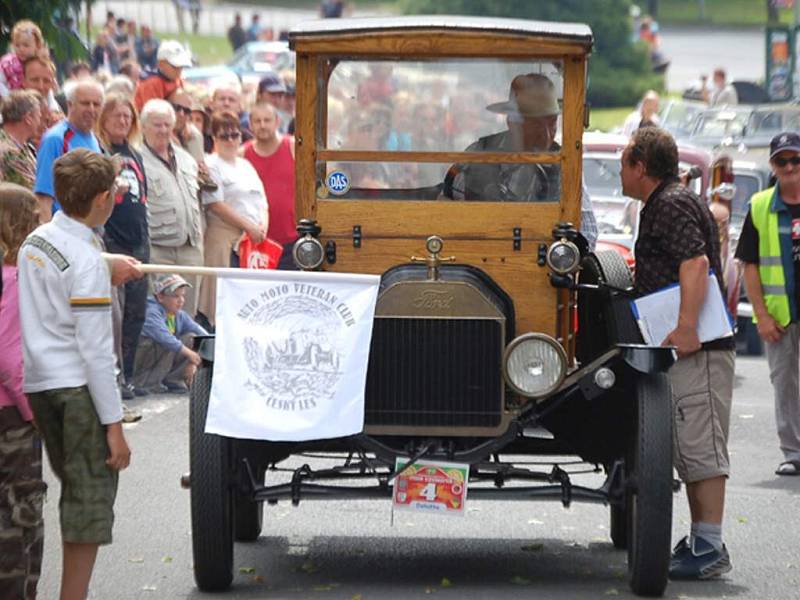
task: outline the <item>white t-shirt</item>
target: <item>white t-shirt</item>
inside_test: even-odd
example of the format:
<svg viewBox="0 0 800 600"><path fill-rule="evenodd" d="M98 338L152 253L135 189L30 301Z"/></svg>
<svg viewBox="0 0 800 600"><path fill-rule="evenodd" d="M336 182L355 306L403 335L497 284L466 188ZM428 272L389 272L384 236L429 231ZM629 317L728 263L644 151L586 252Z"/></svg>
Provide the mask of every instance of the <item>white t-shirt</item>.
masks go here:
<svg viewBox="0 0 800 600"><path fill-rule="evenodd" d="M257 224L263 224L263 218L268 206L265 190L260 178L250 162L243 158L236 157L235 163L228 162L216 154L206 155L205 161L212 179L218 186L217 192L202 192L202 202L204 206L218 202L225 202L238 214Z"/></svg>

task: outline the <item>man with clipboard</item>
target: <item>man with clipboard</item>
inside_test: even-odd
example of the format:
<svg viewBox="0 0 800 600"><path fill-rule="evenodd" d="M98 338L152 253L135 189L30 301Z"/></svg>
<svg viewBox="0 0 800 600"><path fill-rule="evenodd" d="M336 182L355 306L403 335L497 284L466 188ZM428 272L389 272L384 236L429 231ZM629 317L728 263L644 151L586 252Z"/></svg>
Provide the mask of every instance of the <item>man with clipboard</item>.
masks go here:
<svg viewBox="0 0 800 600"><path fill-rule="evenodd" d="M680 305L677 325L666 337L662 345L675 346L679 359L669 372L673 401L674 428L673 461L680 478L685 482L692 520L691 533L676 545L670 565L670 577L674 579L711 579L731 570L730 557L721 537L726 481L730 472L727 446L734 372L734 342L731 336L700 343L697 330L699 315L706 295L709 269L721 274L720 244L717 226L706 204L679 181L677 145L669 133L659 128L649 127L636 130L622 155L620 176L624 195L643 201L639 232L635 246L636 264L636 295L645 295L675 284L680 286Z"/></svg>

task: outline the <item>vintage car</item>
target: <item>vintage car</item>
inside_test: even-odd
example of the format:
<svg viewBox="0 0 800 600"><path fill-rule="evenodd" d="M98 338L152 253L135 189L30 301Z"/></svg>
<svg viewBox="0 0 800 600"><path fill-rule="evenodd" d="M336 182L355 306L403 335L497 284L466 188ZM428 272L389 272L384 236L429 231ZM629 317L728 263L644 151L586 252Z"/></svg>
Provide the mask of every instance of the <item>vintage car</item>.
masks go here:
<svg viewBox="0 0 800 600"><path fill-rule="evenodd" d="M297 54L296 204L299 237L292 254L300 269L380 275L366 380L363 432L345 438L292 442L233 439L204 432L215 362L213 337L197 346L203 361L192 386L190 420L190 486L195 580L201 590L222 590L232 583L234 541L254 541L261 533L265 504L333 499L379 499L389 505L395 480L419 460L460 464L468 474L469 500L516 500L534 505L536 499L609 505L611 541L627 553L630 585L635 594L661 596L667 584L673 503L671 394L666 372L674 361L673 349L644 346L630 309L631 272L616 252L592 253L580 232L582 136L588 113L585 92L593 34L586 25L483 18L422 16L325 20L301 24L290 33L290 45ZM576 457L600 475L597 487L576 484ZM320 468L302 453L331 457L335 466Z"/></svg>

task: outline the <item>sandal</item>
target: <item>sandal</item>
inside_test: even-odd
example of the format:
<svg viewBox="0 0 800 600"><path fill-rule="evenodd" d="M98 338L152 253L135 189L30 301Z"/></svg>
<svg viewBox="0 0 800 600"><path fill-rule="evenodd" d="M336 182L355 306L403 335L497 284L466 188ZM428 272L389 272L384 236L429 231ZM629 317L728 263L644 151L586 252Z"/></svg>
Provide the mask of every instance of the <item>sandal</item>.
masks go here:
<svg viewBox="0 0 800 600"><path fill-rule="evenodd" d="M781 463L775 472L777 475L786 476L795 476L800 475L800 460L789 460Z"/></svg>

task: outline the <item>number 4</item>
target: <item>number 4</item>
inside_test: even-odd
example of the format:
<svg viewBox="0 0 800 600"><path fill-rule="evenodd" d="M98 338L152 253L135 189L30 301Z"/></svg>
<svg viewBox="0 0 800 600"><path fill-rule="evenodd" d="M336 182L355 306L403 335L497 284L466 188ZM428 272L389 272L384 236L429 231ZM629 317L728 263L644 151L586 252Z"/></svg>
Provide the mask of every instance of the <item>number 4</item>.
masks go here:
<svg viewBox="0 0 800 600"><path fill-rule="evenodd" d="M420 494L427 500L432 502L436 500L437 496L437 486L433 483L429 483L421 490Z"/></svg>

